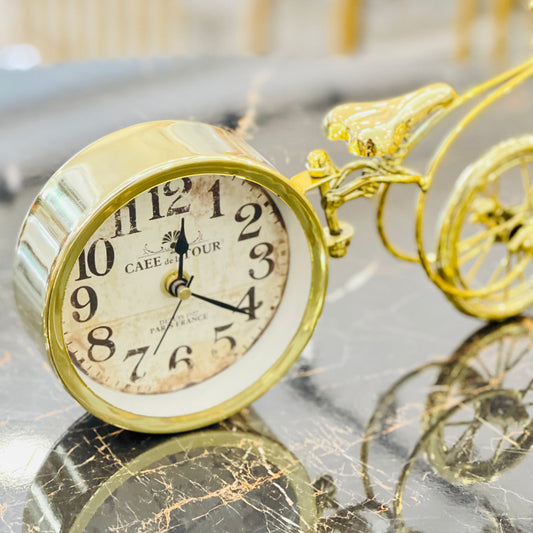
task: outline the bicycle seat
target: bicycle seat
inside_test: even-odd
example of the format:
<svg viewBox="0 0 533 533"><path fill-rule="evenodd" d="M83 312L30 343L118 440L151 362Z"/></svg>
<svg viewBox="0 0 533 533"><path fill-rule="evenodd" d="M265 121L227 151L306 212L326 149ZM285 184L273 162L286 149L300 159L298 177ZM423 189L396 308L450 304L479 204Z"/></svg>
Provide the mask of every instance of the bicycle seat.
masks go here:
<svg viewBox="0 0 533 533"><path fill-rule="evenodd" d="M405 139L408 131L437 109L449 105L456 96L454 89L446 83L439 83L430 85L396 98L380 101L343 104L335 107L327 114L324 120L325 135L332 140L346 140L349 146L349 151L357 155L365 157L383 156L394 153Z"/></svg>

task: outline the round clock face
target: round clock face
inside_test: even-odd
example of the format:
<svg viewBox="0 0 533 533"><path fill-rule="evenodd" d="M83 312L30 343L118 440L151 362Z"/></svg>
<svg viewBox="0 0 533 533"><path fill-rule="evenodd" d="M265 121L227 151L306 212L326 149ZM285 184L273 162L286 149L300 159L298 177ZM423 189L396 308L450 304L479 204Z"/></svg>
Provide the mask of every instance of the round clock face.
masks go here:
<svg viewBox="0 0 533 533"><path fill-rule="evenodd" d="M170 180L140 194L108 218L88 241L70 274L66 287L62 310L64 341L71 359L81 374L104 387L124 393L155 394L177 391L209 379L240 360L261 336L276 313L282 299L289 270L289 241L284 219L276 204L263 187L238 177L221 175L199 175Z"/></svg>

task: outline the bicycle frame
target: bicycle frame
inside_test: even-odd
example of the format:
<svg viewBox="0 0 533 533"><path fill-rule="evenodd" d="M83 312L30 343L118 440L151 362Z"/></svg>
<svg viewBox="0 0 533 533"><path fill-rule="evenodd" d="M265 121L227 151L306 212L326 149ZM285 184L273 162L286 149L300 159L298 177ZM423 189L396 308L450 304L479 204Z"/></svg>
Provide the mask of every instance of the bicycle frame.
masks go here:
<svg viewBox="0 0 533 533"><path fill-rule="evenodd" d="M330 257L343 257L353 235L353 229L346 223L338 220L337 209L345 203L356 198L379 196L377 215L377 226L380 237L387 250L400 259L420 263L431 280L448 295L465 298L483 296L504 286L512 278L504 277L501 282L483 290L469 290L457 287L445 281L434 267L435 257L426 252L423 240L423 225L426 196L445 155L457 138L474 119L493 103L508 93L533 75L533 57L522 64L456 97L447 105L436 110L413 131L407 134L397 150L385 156L359 158L338 169L324 150L315 150L308 155L307 170L293 177L292 181L305 192L319 188L327 226L325 233ZM420 192L416 208L415 231L417 255L406 253L393 246L387 237L384 225L384 211L390 185L398 183L418 184ZM458 108L489 91L492 91L466 113L438 147L425 173L419 173L402 165L404 160L414 147L439 123ZM360 173L353 180L347 178L354 172ZM520 274L520 269L514 275Z"/></svg>

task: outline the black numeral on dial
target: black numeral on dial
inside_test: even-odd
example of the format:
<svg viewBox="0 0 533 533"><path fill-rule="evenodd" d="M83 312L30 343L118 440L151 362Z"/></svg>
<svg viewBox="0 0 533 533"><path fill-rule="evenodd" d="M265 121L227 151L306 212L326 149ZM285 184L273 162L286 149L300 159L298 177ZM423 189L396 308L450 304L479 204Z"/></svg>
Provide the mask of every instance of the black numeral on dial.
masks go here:
<svg viewBox="0 0 533 533"><path fill-rule="evenodd" d="M88 340L90 344L88 352L88 356L91 361L100 363L109 360L114 355L116 348L115 343L110 339L113 333L111 328L107 326L99 326L88 333Z"/></svg>
<svg viewBox="0 0 533 533"><path fill-rule="evenodd" d="M274 260L270 258L274 250L274 248L272 244L266 242L255 244L249 254L251 259L260 259L260 263L266 262L266 272L262 275L258 275L254 269L250 269L249 272L250 277L256 280L260 280L264 279L270 275L274 269L275 265Z"/></svg>
<svg viewBox="0 0 533 533"><path fill-rule="evenodd" d="M79 276L76 280L77 281L88 279L91 277L88 272L95 276L104 276L108 274L113 267L115 256L113 247L109 241L102 238L93 242L86 254L84 249L78 258Z"/></svg>
<svg viewBox="0 0 533 533"><path fill-rule="evenodd" d="M128 214L129 231L126 233L127 235L136 233L140 233L137 227L137 217L135 199L133 199L127 204L122 208L115 212L114 216L115 222L115 234L112 238L120 237L125 235L123 225L123 211L127 210Z"/></svg>
<svg viewBox="0 0 533 533"><path fill-rule="evenodd" d="M230 350L234 349L236 345L236 342L234 338L228 335L218 335L227 330L233 326L233 323L231 323L226 325L217 327L214 328L215 334L215 343L217 343L225 340L229 342L230 346Z"/></svg>
<svg viewBox="0 0 533 533"><path fill-rule="evenodd" d="M94 289L89 286L81 286L76 288L72 294L70 299L72 306L76 309L81 310L88 307L88 314L84 319L78 311L73 311L73 318L78 322L87 322L95 315L98 304L97 295ZM80 301L80 296L82 296L85 295L84 301Z"/></svg>
<svg viewBox="0 0 533 533"><path fill-rule="evenodd" d="M237 241L241 241L259 236L261 227L249 230L250 227L259 220L262 214L262 209L260 205L256 203L248 203L241 206L235 215L235 220L240 223L246 221L251 218L251 219L242 230Z"/></svg>
<svg viewBox="0 0 533 533"><path fill-rule="evenodd" d="M213 215L209 218L216 218L225 215L221 212L220 197L220 181L218 178L213 185L208 191L212 193L213 199Z"/></svg>
<svg viewBox="0 0 533 533"><path fill-rule="evenodd" d="M190 211L190 203L179 207L177 204L183 197L191 191L192 187L192 182L190 178L185 177L183 179L165 183L163 187L163 194L167 197L172 197L178 195L174 200L166 212L166 216L169 216L186 213ZM155 187L149 190L151 196L152 206L152 216L149 220L153 220L163 218L161 214L160 205L159 187ZM171 188L173 184L176 188L175 189Z"/></svg>
<svg viewBox="0 0 533 533"><path fill-rule="evenodd" d="M237 307L247 313L249 317L248 320L252 320L256 319L255 311L263 305L262 300L256 303L255 294L255 287L251 287L244 296L239 303ZM246 303L246 307L242 305Z"/></svg>
<svg viewBox="0 0 533 533"><path fill-rule="evenodd" d="M138 372L139 365L140 365L149 348L149 346L139 348L135 349L130 349L125 356L124 361L131 357L140 355L140 357L132 372L130 376L130 381L135 382L146 375L146 373L139 375Z"/></svg>
<svg viewBox="0 0 533 533"><path fill-rule="evenodd" d="M169 370L176 369L179 363L182 363L186 365L187 369L191 369L193 365L192 360L188 357L180 357L180 351L185 353L187 355L192 355L192 349L186 345L182 345L174 350L169 361Z"/></svg>

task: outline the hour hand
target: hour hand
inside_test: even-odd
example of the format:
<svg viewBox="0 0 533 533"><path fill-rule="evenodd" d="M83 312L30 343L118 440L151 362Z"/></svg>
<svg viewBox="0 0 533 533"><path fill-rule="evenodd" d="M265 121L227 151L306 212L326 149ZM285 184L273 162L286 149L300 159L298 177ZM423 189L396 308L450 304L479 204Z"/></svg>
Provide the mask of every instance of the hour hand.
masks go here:
<svg viewBox="0 0 533 533"><path fill-rule="evenodd" d="M181 220L181 226L180 230L174 249L179 256L178 278L183 280L183 269L184 255L189 251L189 245L185 234L184 221L184 217Z"/></svg>
<svg viewBox="0 0 533 533"><path fill-rule="evenodd" d="M234 312L240 312L238 313L249 314L246 310L238 308L229 304L220 301L207 297L200 295L196 293L192 292L191 295L192 296L199 299L220 307Z"/></svg>

